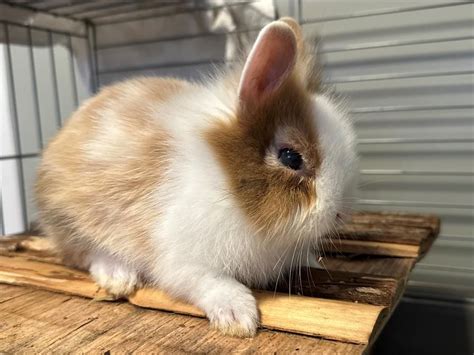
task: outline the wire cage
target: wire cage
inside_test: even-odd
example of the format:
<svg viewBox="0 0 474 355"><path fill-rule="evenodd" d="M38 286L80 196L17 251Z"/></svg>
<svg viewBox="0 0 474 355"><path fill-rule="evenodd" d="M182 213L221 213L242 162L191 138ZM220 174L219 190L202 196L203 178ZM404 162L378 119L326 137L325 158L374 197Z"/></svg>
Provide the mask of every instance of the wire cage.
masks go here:
<svg viewBox="0 0 474 355"><path fill-rule="evenodd" d="M365 2L333 2L320 0L188 1L143 0L139 1L102 0L11 0L0 3L0 107L2 124L0 162L2 170L0 228L1 235L23 232L35 219L32 189L41 150L79 104L103 86L134 75L167 75L195 80L232 61L241 46L250 43L265 24L279 16L292 16L298 20L309 39L317 34L322 38L320 49L325 68L324 81L348 99L358 136L358 150L361 157L361 182L356 203L359 209L431 212L442 216L443 227L441 236L431 252L417 267L410 282L411 292L434 293L448 297L471 297L473 290L473 175L473 80L474 36L472 24L473 5L467 1Z"/></svg>

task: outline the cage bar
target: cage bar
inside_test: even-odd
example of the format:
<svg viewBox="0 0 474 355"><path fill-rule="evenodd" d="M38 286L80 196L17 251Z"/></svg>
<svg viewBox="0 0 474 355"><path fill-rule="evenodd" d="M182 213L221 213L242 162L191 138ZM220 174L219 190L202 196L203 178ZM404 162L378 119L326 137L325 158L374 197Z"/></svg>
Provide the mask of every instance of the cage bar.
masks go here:
<svg viewBox="0 0 474 355"><path fill-rule="evenodd" d="M34 93L34 103L37 122L38 135L40 144L40 148L43 149L44 145L44 140L42 130L42 126L39 105L38 88L36 74L35 63L33 49L32 37L31 28L27 28L28 41L30 61L31 65L32 76L32 80Z"/></svg>
<svg viewBox="0 0 474 355"><path fill-rule="evenodd" d="M73 49L71 36L67 36L67 42L69 51L70 65L71 74L72 82L73 94L76 108L79 105L79 101L77 87L77 83L76 72L74 66Z"/></svg>
<svg viewBox="0 0 474 355"><path fill-rule="evenodd" d="M53 82L55 101L55 106L57 122L57 128L59 129L62 125L61 113L59 99L59 92L57 80L56 62L54 56L54 48L53 35L51 31L48 31L50 57L52 68Z"/></svg>

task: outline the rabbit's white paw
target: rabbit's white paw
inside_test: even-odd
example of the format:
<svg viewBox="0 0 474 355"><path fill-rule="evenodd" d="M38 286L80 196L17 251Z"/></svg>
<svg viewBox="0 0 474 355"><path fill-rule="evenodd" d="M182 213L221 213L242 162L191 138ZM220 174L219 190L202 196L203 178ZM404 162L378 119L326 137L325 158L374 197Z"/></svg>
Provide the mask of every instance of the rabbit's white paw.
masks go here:
<svg viewBox="0 0 474 355"><path fill-rule="evenodd" d="M113 258L103 255L96 255L92 260L89 270L92 277L101 288L105 289L107 293L116 298L127 296L134 292L139 282L138 277L136 272Z"/></svg>
<svg viewBox="0 0 474 355"><path fill-rule="evenodd" d="M241 284L235 283L223 283L207 293L200 303L210 321L212 327L219 330L223 333L229 335L243 337L251 337L255 335L258 322L258 313L255 299L250 290Z"/></svg>

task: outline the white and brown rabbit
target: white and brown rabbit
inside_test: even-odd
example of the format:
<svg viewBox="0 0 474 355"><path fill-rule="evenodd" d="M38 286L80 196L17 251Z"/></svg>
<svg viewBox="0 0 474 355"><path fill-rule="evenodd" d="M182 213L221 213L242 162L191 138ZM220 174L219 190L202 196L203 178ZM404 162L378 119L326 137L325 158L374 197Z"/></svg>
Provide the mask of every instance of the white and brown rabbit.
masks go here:
<svg viewBox="0 0 474 355"><path fill-rule="evenodd" d="M255 334L258 321L256 302L248 287L265 286L290 268L294 258L333 228L356 171L355 139L351 125L344 113L315 85L311 55L304 45L299 27L292 19L286 18L270 23L261 31L241 70L234 70L201 84L166 78L144 78L127 81L102 89L99 94L83 104L45 150L37 183L37 200L41 225L45 233L53 237L68 264L88 270L97 283L113 295L124 296L132 293L140 281L145 281L195 305L204 311L213 326L228 334L246 336Z"/></svg>

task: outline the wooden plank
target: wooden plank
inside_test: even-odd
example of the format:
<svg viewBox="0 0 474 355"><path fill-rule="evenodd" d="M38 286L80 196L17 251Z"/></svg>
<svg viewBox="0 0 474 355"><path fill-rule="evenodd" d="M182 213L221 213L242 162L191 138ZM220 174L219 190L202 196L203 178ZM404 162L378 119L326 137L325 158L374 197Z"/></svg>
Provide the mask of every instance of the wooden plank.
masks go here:
<svg viewBox="0 0 474 355"><path fill-rule="evenodd" d="M338 228L335 239L335 244L340 239L363 241L382 242L390 242L400 244L414 245L418 246L433 234L430 228L422 228L410 226L405 226L385 224L359 224L351 223Z"/></svg>
<svg viewBox="0 0 474 355"><path fill-rule="evenodd" d="M277 351L282 353L361 354L366 346L338 342L288 333L265 330L259 331L255 338L242 339L224 336L209 327L207 321L201 318L188 317L176 314L136 308L126 303L92 302L86 299L38 290L30 290L30 294L0 305L0 353L78 353L194 353L273 353ZM25 288L7 285L0 285L0 295L9 294L22 294ZM41 336L37 335L41 328Z"/></svg>
<svg viewBox="0 0 474 355"><path fill-rule="evenodd" d="M401 226L423 228L427 228L431 230L433 235L437 235L439 233L440 225L440 219L436 216L428 214L417 214L397 212L356 212L351 217L351 223L360 224L383 224Z"/></svg>
<svg viewBox="0 0 474 355"><path fill-rule="evenodd" d="M420 258L424 256L431 246L439 232L440 222L439 218L431 215L418 215L402 213L370 212L360 212L352 215L350 222L338 228L337 232L323 241L323 246L325 251L331 253L361 254L374 255L382 255L399 257Z"/></svg>
<svg viewBox="0 0 474 355"><path fill-rule="evenodd" d="M387 314L387 307L333 300L287 295L261 291L254 291L261 316L261 324L263 328L283 330L300 334L305 334L335 340L360 344L369 344L374 327L378 326ZM98 299L109 300L108 296L103 290L98 288L86 273L58 265L29 260L20 256L0 256L0 282L16 285L32 286L52 291L60 292ZM173 299L161 291L152 289L141 289L128 299L133 304L143 307L148 307L201 317L205 315L195 307Z"/></svg>
<svg viewBox="0 0 474 355"><path fill-rule="evenodd" d="M349 257L346 255L342 255L335 255L323 257L321 261L322 265L330 272L336 270L343 272L362 273L369 274L373 276L377 276L390 277L401 280L406 278L416 262L416 258L397 258L380 256L358 255Z"/></svg>
<svg viewBox="0 0 474 355"><path fill-rule="evenodd" d="M292 292L294 294L310 295L316 297L342 300L370 304L381 305L389 307L397 303L403 290L405 282L391 278L374 276L349 272L328 271L308 268L303 268L301 272L301 280L294 279L292 288L280 285L278 291L284 293ZM20 255L29 259L37 260L42 257L36 253L30 256L27 249L21 249ZM28 243L35 248L34 244Z"/></svg>
<svg viewBox="0 0 474 355"><path fill-rule="evenodd" d="M326 253L345 253L354 254L377 255L382 255L394 257L399 257L416 258L420 256L420 246L385 242L378 242L354 240L349 240L341 239L330 243L326 242L323 247Z"/></svg>
<svg viewBox="0 0 474 355"><path fill-rule="evenodd" d="M329 300L293 295L289 296L284 294L253 290L256 298L261 317L260 321L263 328L281 330L295 333L321 337L327 339L353 343L368 344L374 329L383 319L386 315L386 308L354 303ZM128 299L131 303L142 307L172 311L177 313L204 317L203 312L192 306L171 299L161 291L152 289L143 289Z"/></svg>
<svg viewBox="0 0 474 355"><path fill-rule="evenodd" d="M282 282L276 287L273 286L269 291L276 291L282 293L289 293L320 298L324 298L391 307L397 300L399 293L403 288L403 280L390 277L376 276L368 274L349 272L343 272L336 270L326 270L303 267L300 271L298 276L293 278L291 288L286 282Z"/></svg>

